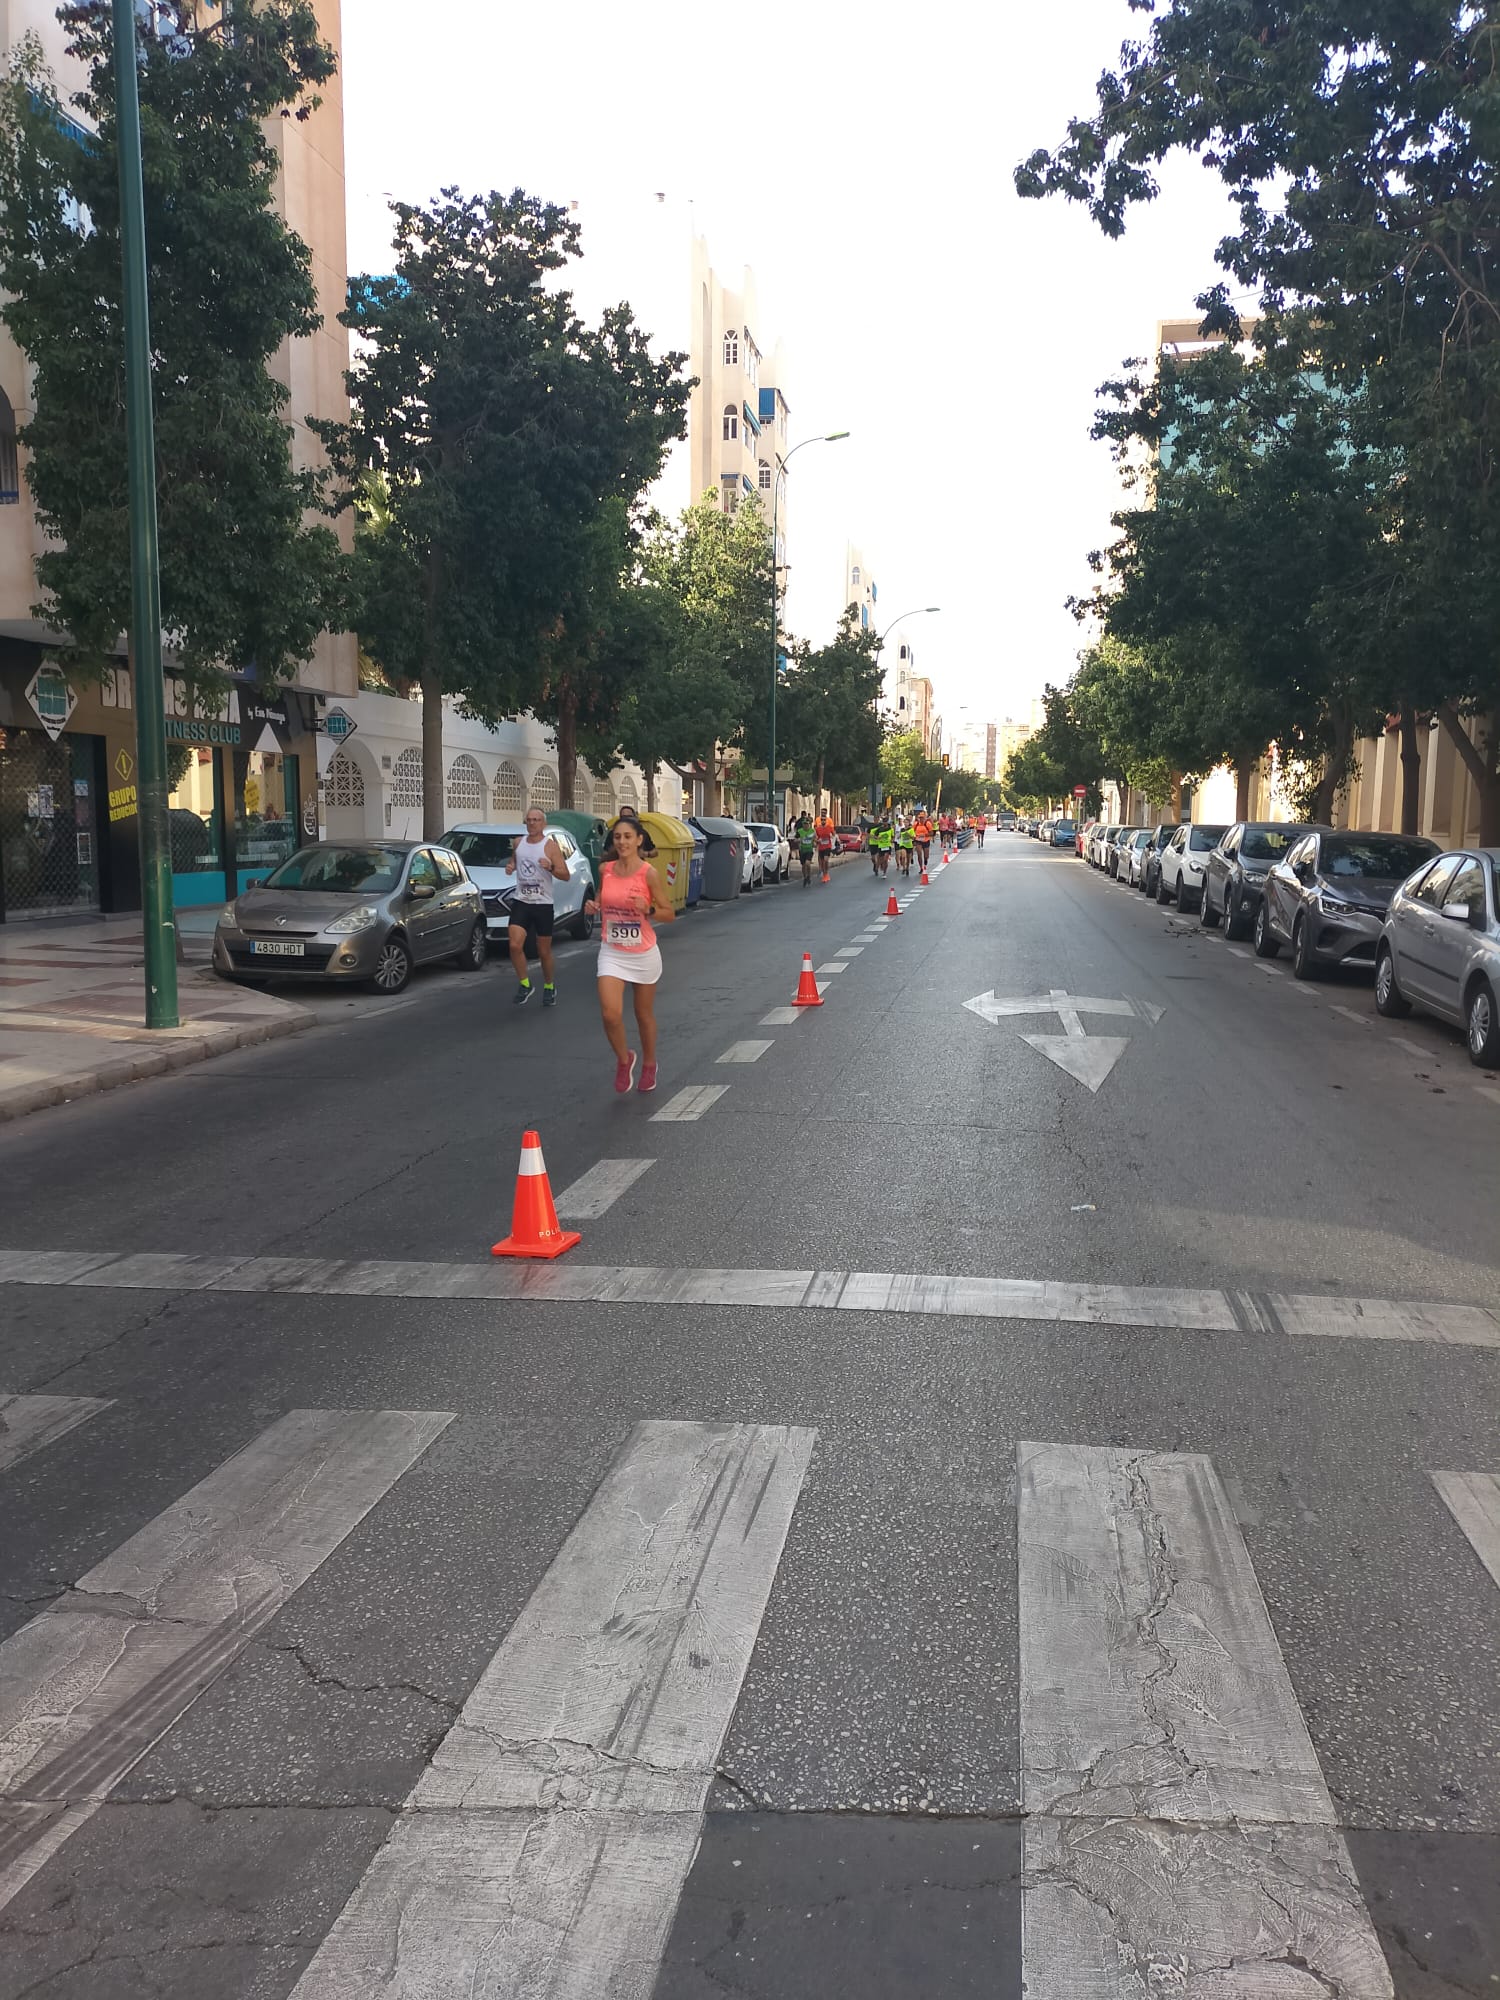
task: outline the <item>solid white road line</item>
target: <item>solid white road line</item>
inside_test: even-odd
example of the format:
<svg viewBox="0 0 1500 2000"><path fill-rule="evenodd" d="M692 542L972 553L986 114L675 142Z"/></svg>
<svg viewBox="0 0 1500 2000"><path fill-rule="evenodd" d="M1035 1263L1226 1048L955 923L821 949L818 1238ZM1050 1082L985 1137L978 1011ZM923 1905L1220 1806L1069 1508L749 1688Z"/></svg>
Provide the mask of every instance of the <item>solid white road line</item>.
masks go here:
<svg viewBox="0 0 1500 2000"><path fill-rule="evenodd" d="M294 1990L293 2000L370 2000L380 1995L548 1996L548 2000L595 2000L606 1994L649 2000L682 1886L695 1856L708 1789L757 1636L814 1441L813 1431L744 1425L653 1422L639 1425L471 1695L381 1849Z"/></svg>
<svg viewBox="0 0 1500 2000"><path fill-rule="evenodd" d="M602 1159L560 1193L555 1205L560 1219L575 1220L592 1220L601 1216L640 1178L656 1163L652 1159Z"/></svg>
<svg viewBox="0 0 1500 2000"><path fill-rule="evenodd" d="M0 1396L0 1470L5 1470L50 1444L110 1405L111 1399L41 1395Z"/></svg>
<svg viewBox="0 0 1500 2000"><path fill-rule="evenodd" d="M1500 1477L1486 1473L1439 1472L1430 1475L1437 1490L1495 1583L1500 1586Z"/></svg>
<svg viewBox="0 0 1500 2000"><path fill-rule="evenodd" d="M751 1039L735 1042L716 1059L719 1064L731 1063L736 1064L754 1063L775 1044L771 1039Z"/></svg>
<svg viewBox="0 0 1500 2000"><path fill-rule="evenodd" d="M173 1290L316 1296L567 1300L780 1305L1293 1338L1318 1337L1391 1340L1500 1349L1500 1312L1481 1306L1198 1288L1132 1287L984 1277L834 1271L709 1269L513 1263L458 1264L412 1261L294 1257L183 1257L153 1260L173 1268L149 1281L138 1273L141 1258L98 1252L81 1261L75 1252L0 1251L0 1283L109 1286L116 1268L122 1285Z"/></svg>
<svg viewBox="0 0 1500 2000"><path fill-rule="evenodd" d="M1338 1992L1346 2000L1391 2000L1392 1983L1236 1521L1208 1459L1077 1445L1021 1443L1017 1455L1022 1796L1024 1801L1023 1984L1030 2000L1127 2000L1169 1981L1174 1991L1275 1996Z"/></svg>
<svg viewBox="0 0 1500 2000"><path fill-rule="evenodd" d="M788 1005L774 1008L765 1016L761 1018L760 1025L767 1026L789 1026L801 1019L807 1010Z"/></svg>
<svg viewBox="0 0 1500 2000"><path fill-rule="evenodd" d="M278 1421L153 1520L0 1646L0 1796L7 1804L0 1826L0 1908L6 1904L265 1625L453 1419L444 1412L295 1410Z"/></svg>
<svg viewBox="0 0 1500 2000"><path fill-rule="evenodd" d="M726 1093L727 1086L711 1085L684 1086L652 1117L651 1122L693 1122L701 1118L710 1106Z"/></svg>

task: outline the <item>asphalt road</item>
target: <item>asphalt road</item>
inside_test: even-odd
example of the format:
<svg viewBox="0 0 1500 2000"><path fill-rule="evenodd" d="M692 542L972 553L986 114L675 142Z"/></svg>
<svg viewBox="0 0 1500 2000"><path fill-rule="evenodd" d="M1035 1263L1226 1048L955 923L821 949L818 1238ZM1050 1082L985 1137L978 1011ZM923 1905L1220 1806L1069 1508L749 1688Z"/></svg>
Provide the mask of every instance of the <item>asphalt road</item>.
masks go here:
<svg viewBox="0 0 1500 2000"><path fill-rule="evenodd" d="M1435 2000L1500 1991L1500 1589L1500 1283L1500 1090L1434 1022L1381 1023L1356 978L1300 984L1034 842L991 834L892 921L861 863L665 931L660 1091L616 1098L584 948L562 955L560 1006L512 1008L509 969L424 975L397 1003L327 1006L309 1034L38 1116L0 1132L4 1250L58 1253L45 1268L0 1260L0 1394L14 1395L0 1457L0 2000L407 1995L1020 1995L1025 1901L1028 1994ZM579 1247L520 1298L487 1251L507 1228L521 1131L540 1131L554 1192L607 1180ZM430 1412L302 1438L292 1412ZM824 971L825 1006L785 1020L804 949ZM696 1086L723 1091L684 1123L657 1115Z"/></svg>

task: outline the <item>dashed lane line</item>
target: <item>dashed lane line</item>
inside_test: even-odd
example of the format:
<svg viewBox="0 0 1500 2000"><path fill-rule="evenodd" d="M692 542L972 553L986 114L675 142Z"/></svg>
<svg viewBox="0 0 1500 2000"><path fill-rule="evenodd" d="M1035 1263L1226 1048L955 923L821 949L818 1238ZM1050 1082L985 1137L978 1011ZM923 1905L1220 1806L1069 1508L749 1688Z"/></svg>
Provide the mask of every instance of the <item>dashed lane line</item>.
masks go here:
<svg viewBox="0 0 1500 2000"><path fill-rule="evenodd" d="M789 1026L801 1019L807 1010L788 1005L774 1008L761 1018L760 1025L769 1026Z"/></svg>
<svg viewBox="0 0 1500 2000"><path fill-rule="evenodd" d="M696 1122L727 1091L727 1085L697 1085L685 1087L674 1095L652 1118L651 1122Z"/></svg>
<svg viewBox="0 0 1500 2000"><path fill-rule="evenodd" d="M750 1039L734 1042L716 1059L719 1064L744 1064L756 1062L774 1045L772 1039Z"/></svg>
<svg viewBox="0 0 1500 2000"><path fill-rule="evenodd" d="M611 1206L656 1163L651 1159L616 1158L601 1160L559 1194L556 1205L559 1218L571 1221L594 1220L606 1213Z"/></svg>
<svg viewBox="0 0 1500 2000"><path fill-rule="evenodd" d="M858 945L849 945L838 950L835 954L835 958L839 960L850 960L862 954L865 947Z"/></svg>
<svg viewBox="0 0 1500 2000"><path fill-rule="evenodd" d="M840 973L850 968L847 961L839 960L832 960L816 968L816 976L820 978L834 974Z"/></svg>
<svg viewBox="0 0 1500 2000"><path fill-rule="evenodd" d="M505 1263L470 1264L334 1258L0 1250L0 1284L315 1296L507 1299L793 1307L1109 1326L1254 1337L1382 1340L1500 1350L1500 1311L1461 1302L1419 1302L1204 1288L1140 1287L969 1276L802 1270L596 1266L565 1261L540 1265ZM692 1093L722 1094L722 1086L693 1086Z"/></svg>

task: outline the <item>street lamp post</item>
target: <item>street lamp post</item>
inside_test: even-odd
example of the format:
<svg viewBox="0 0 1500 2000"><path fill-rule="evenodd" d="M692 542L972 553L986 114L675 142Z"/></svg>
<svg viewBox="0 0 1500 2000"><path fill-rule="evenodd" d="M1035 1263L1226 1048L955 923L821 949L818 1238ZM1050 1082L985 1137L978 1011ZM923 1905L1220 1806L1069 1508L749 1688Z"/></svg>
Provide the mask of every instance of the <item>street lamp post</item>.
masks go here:
<svg viewBox="0 0 1500 2000"><path fill-rule="evenodd" d="M132 587L131 644L137 736L137 806L141 875L147 1028L176 1028L179 1020L166 757L149 311L134 0L112 0L121 212L128 505Z"/></svg>
<svg viewBox="0 0 1500 2000"><path fill-rule="evenodd" d="M776 700L779 675L779 607L780 597L777 537L781 478L792 456L809 443L841 441L851 434L845 430L807 439L792 448L773 470L772 559L771 683L770 687L767 813L771 823L778 824L775 813L776 723Z"/></svg>
<svg viewBox="0 0 1500 2000"><path fill-rule="evenodd" d="M877 664L882 656L886 641L897 626L908 618L919 615L930 615L938 613L942 607L930 606L911 609L892 620L883 633L879 635L877 645ZM872 781L872 808L880 802L873 796L879 785L877 764L877 771Z"/></svg>

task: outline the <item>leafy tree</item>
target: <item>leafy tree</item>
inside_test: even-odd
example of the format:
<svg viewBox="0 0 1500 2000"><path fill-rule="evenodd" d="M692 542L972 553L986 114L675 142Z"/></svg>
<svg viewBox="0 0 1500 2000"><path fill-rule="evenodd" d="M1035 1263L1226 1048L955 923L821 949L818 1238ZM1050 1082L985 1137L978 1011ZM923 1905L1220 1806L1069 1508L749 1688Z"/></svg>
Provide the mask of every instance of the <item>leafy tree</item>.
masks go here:
<svg viewBox="0 0 1500 2000"><path fill-rule="evenodd" d="M340 624L340 549L330 528L306 519L318 498L318 479L292 469L285 389L269 369L284 339L310 336L320 323L309 251L276 211L278 160L266 123L279 116L305 117L336 66L309 0L239 0L229 22L141 38L139 85L152 343L161 600L164 631L186 677L201 687L250 664L269 681L292 674L326 626ZM87 83L69 102L90 130L69 115L31 37L19 44L0 93L0 308L33 371L36 414L24 427L30 489L49 544L37 560L40 618L71 635L70 660L98 669L129 625L130 583L116 104L109 9L78 5L61 11Z"/></svg>
<svg viewBox="0 0 1500 2000"><path fill-rule="evenodd" d="M1026 813L1038 813L1051 801L1061 797L1068 788L1065 771L1047 753L1038 734L1028 740L1008 757L1003 781L1007 798ZM1077 782L1097 782L1081 779Z"/></svg>
<svg viewBox="0 0 1500 2000"><path fill-rule="evenodd" d="M669 441L682 432L687 394L679 353L653 358L627 307L616 307L595 330L578 320L570 293L548 282L580 250L579 231L563 209L518 191L466 197L450 187L425 208L397 202L393 274L352 278L344 322L363 336L349 381L352 423L320 427L349 499L371 471L384 480L388 513L380 532L363 534L356 565L358 630L384 671L420 687L423 701L424 832L441 832L444 804L442 701L446 693L484 721L532 707L558 730L560 789L569 800L580 725L606 732L623 702L621 590L630 572L638 496L660 469Z"/></svg>
<svg viewBox="0 0 1500 2000"><path fill-rule="evenodd" d="M632 615L655 630L649 669L634 676L621 712L619 735L625 752L649 771L664 760L686 780L707 774L716 787L722 777L721 750L748 738L765 746L771 646L771 550L766 525L754 495L732 516L724 513L715 494L708 492L673 524L657 523L645 544L634 591Z"/></svg>
<svg viewBox="0 0 1500 2000"><path fill-rule="evenodd" d="M834 639L822 648L795 647L791 671L784 682L784 753L806 788L818 794L826 787L842 795L864 789L876 768L882 745L877 704L881 690L880 641L875 633L861 628L852 606L841 618Z"/></svg>
<svg viewBox="0 0 1500 2000"><path fill-rule="evenodd" d="M1259 293L1258 346L1304 367L1311 357L1330 386L1361 401L1371 440L1399 466L1383 495L1388 534L1383 607L1396 662L1436 661L1433 707L1480 791L1482 839L1500 840L1500 526L1500 303L1492 249L1500 231L1500 176L1495 175L1495 10L1461 0L1415 0L1351 10L1346 0L1158 0L1148 34L1123 46L1118 68L1101 77L1096 116L1073 120L1055 152L1036 151L1016 172L1023 196L1059 195L1083 203L1106 234L1122 234L1130 207L1157 195L1154 168L1175 151L1190 152L1231 191L1239 219L1216 253L1229 281ZM1203 294L1206 329L1236 334L1238 323L1224 283Z"/></svg>
<svg viewBox="0 0 1500 2000"><path fill-rule="evenodd" d="M929 776L934 769L941 775L941 764L934 765L928 757L922 734L914 729L889 731L880 747L879 768L881 781L887 794L899 802L924 800L935 789L936 779Z"/></svg>

